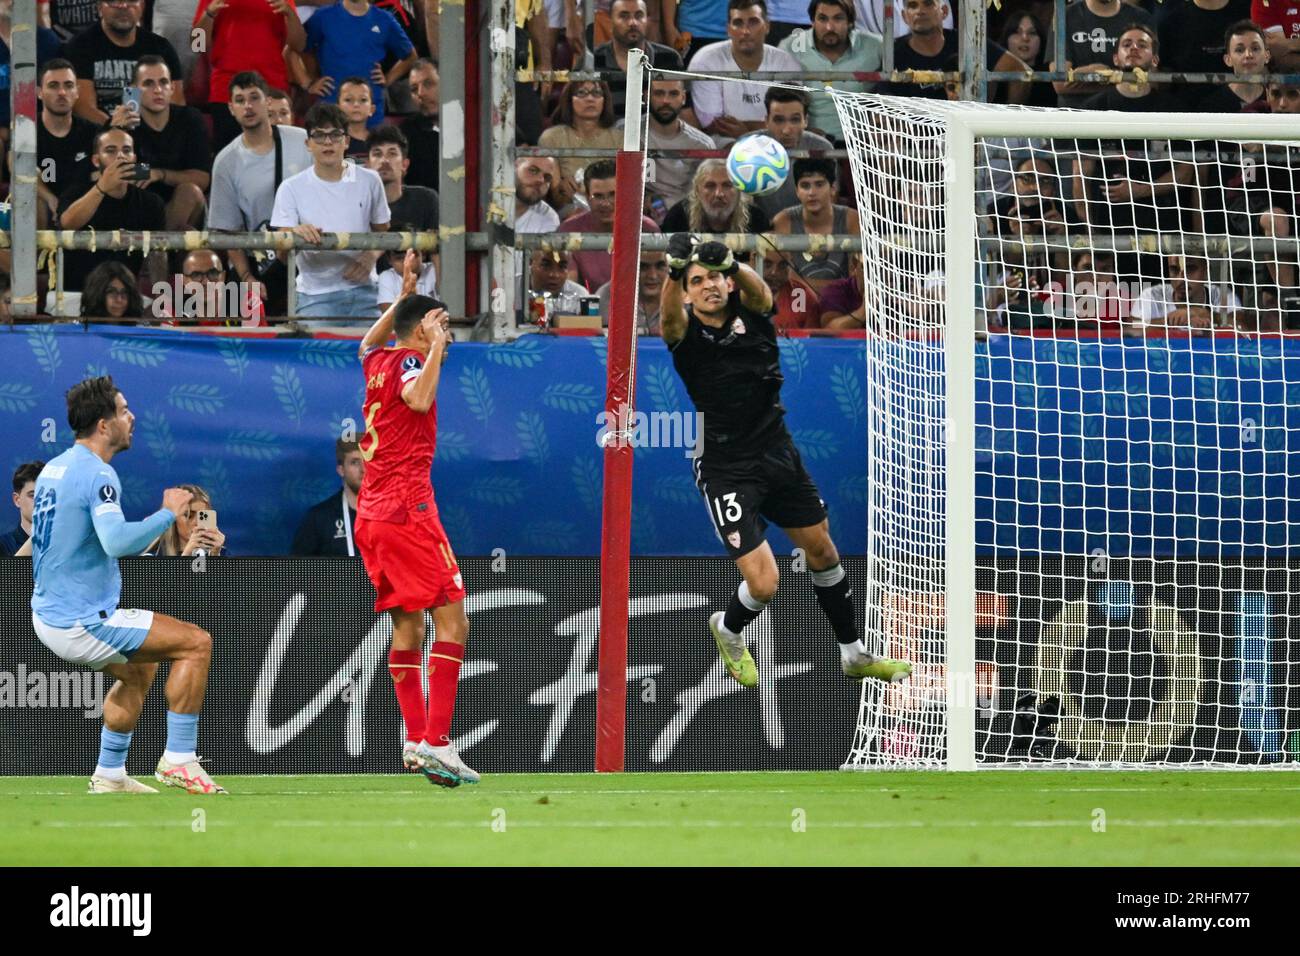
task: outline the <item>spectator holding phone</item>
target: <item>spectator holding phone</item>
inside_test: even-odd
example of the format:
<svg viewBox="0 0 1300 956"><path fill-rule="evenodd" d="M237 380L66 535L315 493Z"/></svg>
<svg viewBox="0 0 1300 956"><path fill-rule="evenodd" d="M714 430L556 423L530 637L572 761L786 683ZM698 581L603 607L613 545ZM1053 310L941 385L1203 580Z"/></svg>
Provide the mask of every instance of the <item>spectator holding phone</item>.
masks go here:
<svg viewBox="0 0 1300 956"><path fill-rule="evenodd" d="M73 64L78 80L79 95L74 106L75 114L98 125L112 123L119 126L131 126L114 109L124 102L124 90L131 84L136 65L143 56L153 54L163 57L174 81L171 91L172 102L184 106L181 63L175 50L166 39L140 27L144 11L144 0L99 0L100 20L79 33L65 45L64 55Z"/></svg>
<svg viewBox="0 0 1300 956"><path fill-rule="evenodd" d="M63 228L75 230L90 228L102 232L116 229L136 231L165 229L166 218L162 199L144 189L150 175L138 165L132 135L124 129L106 128L95 135L92 159L94 181L83 180L69 187L60 197L60 220ZM63 314L75 316L79 313L80 294L89 273L100 263L114 260L124 263L133 275L138 275L143 263L143 253L135 251L104 251L68 250L64 257L64 282L65 294ZM165 264L163 254L151 255L150 270L154 281L162 280ZM53 289L47 309L53 313Z"/></svg>
<svg viewBox="0 0 1300 956"><path fill-rule="evenodd" d="M195 484L183 484L176 486L191 493L193 497L168 530L151 544L144 554L155 556L175 556L188 557L200 552L208 556L215 556L223 553L226 536L216 526L216 515L209 492Z"/></svg>

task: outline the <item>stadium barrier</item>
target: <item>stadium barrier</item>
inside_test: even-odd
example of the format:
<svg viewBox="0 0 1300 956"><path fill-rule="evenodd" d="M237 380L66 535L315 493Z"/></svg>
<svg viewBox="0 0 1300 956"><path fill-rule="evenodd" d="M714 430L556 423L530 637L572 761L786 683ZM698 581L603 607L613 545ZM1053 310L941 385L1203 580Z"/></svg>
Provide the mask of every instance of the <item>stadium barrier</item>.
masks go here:
<svg viewBox="0 0 1300 956"><path fill-rule="evenodd" d="M122 606L150 608L196 623L213 634L214 652L198 747L214 773L398 772L402 727L386 664L391 624L372 610L374 594L359 559L208 559L199 572L188 558L124 559ZM758 691L743 691L723 670L705 624L708 610L723 606L736 585L736 569L727 559L632 559L627 770L804 770L837 768L849 749L858 688L841 675L832 631L817 608L809 575L786 572L781 591L756 629L756 653L766 677ZM458 692L454 739L473 766L484 772L591 771L593 759L600 562L597 558L462 559L471 641ZM108 678L65 664L37 642L30 620L31 561L0 559L0 774L83 774L93 766ZM135 734L128 770L149 775L161 750L165 729L161 674ZM845 562L853 581L862 581L861 561Z"/></svg>
<svg viewBox="0 0 1300 956"><path fill-rule="evenodd" d="M1092 758L1123 750L1127 762L1213 760L1273 764L1300 760L1300 560L1190 562L1028 557L981 560L977 574L976 728L982 753L1014 755L1015 688L1029 686L1062 699L1062 719L1091 726ZM123 605L151 608L197 623L214 634L214 656L199 745L213 773L397 772L401 724L385 667L391 625L372 611L373 593L358 559L210 559L199 567L188 559L123 560ZM757 691L744 691L724 674L703 624L708 610L723 606L735 584L735 568L724 558L636 558L632 559L627 721L627 770L821 770L838 768L848 752L858 689L840 674L831 631L815 602L809 577L781 557L782 589L750 634L763 681ZM462 559L471 629L453 731L474 767L485 772L586 771L592 769L599 595L597 558ZM0 774L85 774L91 769L109 679L59 661L36 640L30 621L31 563L0 559ZM892 595L910 630L891 636L895 652L916 661L910 687L893 688L898 718L881 744L898 758L941 757L943 742L925 734L953 687L939 662L920 652L944 626L942 604L933 594ZM160 677L136 732L129 770L148 775L162 746L165 727ZM844 559L855 593L864 594L864 561ZM1060 674L1085 674L1083 681L1059 683Z"/></svg>

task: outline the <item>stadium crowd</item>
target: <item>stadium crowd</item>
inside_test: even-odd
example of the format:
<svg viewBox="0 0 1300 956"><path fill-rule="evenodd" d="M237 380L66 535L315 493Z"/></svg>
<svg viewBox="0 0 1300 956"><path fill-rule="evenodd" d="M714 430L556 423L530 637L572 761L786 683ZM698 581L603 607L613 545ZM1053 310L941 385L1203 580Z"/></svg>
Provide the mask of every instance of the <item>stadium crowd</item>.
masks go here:
<svg viewBox="0 0 1300 956"><path fill-rule="evenodd" d="M438 229L439 75L428 35L438 16L423 0L47 0L40 4L37 143L40 227L81 230L290 229L310 244L323 233ZM1143 332L1156 327L1262 330L1300 327L1300 289L1295 256L1284 251L1234 259L1194 250L1174 255L1036 248L1041 239L1174 230L1237 237L1288 239L1296 234L1297 160L1288 149L1252 155L1222 144L1146 143L1042 144L1006 142L984 183L983 230L1002 241L979 289L989 327L1019 331L1106 326ZM517 50L523 68L599 70L605 79L517 84L517 147L532 147L515 161L515 228L518 233L611 232L614 194L613 161L572 153L619 147L628 52L640 47L656 69L688 72L845 73L839 88L956 100L959 86L936 78L960 70L954 1L897 0L893 65L913 82L862 82L883 65L883 0L596 0L593 22L583 24L578 0L516 0ZM990 102L1132 112L1300 113L1300 88L1261 82L1259 74L1300 69L1300 18L1260 0L1073 0L1066 9L1066 49L1055 51L1051 0L1007 0L991 17L985 65L997 71L1063 70L1067 81L990 83ZM654 150L643 209L645 231L856 235L859 215L848 160L826 154L845 148L844 131L828 95L759 83L657 75L649 87L648 146ZM286 311L287 270L274 253L201 249L184 253L69 251L64 257L62 306L43 272L44 310L60 316L256 324ZM761 258L783 328L853 330L870 324L861 258L844 252L783 252L772 248ZM394 257L377 251L319 251L297 256L296 312L310 324L329 318L372 318L395 293ZM516 256L526 306L559 313L608 312L610 256L584 249ZM801 153L781 190L758 198L736 191L720 159L701 156L756 130ZM639 328L655 333L664 256L643 255ZM8 152L10 0L0 0L0 123ZM1154 84L1144 78L1153 71L1234 73L1237 82ZM441 271L436 253L425 265L419 291L436 295ZM1084 83L1075 74L1120 72L1137 82ZM938 301L942 271L927 277L918 299Z"/></svg>

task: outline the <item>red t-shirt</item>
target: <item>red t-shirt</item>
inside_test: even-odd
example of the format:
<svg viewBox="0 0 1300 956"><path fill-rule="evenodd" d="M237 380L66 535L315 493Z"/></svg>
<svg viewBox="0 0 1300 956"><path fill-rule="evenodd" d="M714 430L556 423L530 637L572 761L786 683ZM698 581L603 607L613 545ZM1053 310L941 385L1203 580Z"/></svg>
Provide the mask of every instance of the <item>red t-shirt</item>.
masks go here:
<svg viewBox="0 0 1300 956"><path fill-rule="evenodd" d="M1251 9L1251 19L1266 31L1274 27L1280 27L1285 35L1291 38L1300 37L1300 0L1271 0L1267 5L1261 0L1252 0Z"/></svg>
<svg viewBox="0 0 1300 956"><path fill-rule="evenodd" d="M434 514L431 468L436 446L436 402L426 415L414 411L400 398L403 387L421 373L426 358L415 349L399 348L375 348L364 356L362 364L366 381L365 410L365 433L358 443L367 464L358 504L358 518L404 522L407 510L428 502Z"/></svg>
<svg viewBox="0 0 1300 956"><path fill-rule="evenodd" d="M228 5L216 15L215 26L210 25L208 57L211 69L209 101L215 103L229 103L229 84L234 75L242 71L257 70L272 88L289 91L288 75L283 55L287 33L284 17L273 10L265 0L229 0ZM199 0L192 24L197 25L211 0ZM296 8L295 0L287 0L290 6Z"/></svg>

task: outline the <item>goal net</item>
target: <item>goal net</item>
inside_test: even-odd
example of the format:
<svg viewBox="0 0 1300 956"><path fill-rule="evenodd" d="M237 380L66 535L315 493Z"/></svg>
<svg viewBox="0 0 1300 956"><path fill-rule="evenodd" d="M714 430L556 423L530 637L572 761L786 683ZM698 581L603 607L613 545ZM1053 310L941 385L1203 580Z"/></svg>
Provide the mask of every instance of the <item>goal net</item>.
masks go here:
<svg viewBox="0 0 1300 956"><path fill-rule="evenodd" d="M1293 117L1090 113L949 103L836 92L861 219L867 325L869 489L867 643L874 651L914 662L913 677L897 686L866 681L848 767L1129 766L1300 767L1300 336L1300 293L1294 237L1300 158Z"/></svg>

